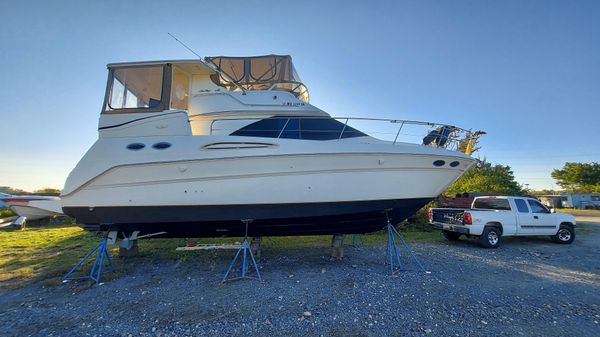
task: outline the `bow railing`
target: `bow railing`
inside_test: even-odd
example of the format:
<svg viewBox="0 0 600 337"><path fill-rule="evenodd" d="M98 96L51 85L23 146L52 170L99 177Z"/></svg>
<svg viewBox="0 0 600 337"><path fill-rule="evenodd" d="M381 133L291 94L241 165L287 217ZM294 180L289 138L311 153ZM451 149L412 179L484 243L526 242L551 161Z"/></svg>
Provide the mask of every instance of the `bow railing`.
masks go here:
<svg viewBox="0 0 600 337"><path fill-rule="evenodd" d="M470 155L479 149L478 145L479 139L486 132L466 129L447 124L409 120L347 117L304 116L278 116L272 117L229 118L225 117L212 120L210 130L210 135L223 134L235 136L247 136L273 138L286 138L310 140L337 141L348 138L368 136L394 144L401 143L410 143L443 148L462 152Z"/></svg>

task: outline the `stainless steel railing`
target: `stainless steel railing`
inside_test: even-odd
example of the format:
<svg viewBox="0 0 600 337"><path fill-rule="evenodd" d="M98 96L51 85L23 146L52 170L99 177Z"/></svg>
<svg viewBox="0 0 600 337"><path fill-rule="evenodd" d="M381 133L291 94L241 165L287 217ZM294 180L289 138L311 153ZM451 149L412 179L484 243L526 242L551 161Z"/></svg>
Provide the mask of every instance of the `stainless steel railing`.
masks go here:
<svg viewBox="0 0 600 337"><path fill-rule="evenodd" d="M338 140L366 135L377 139L389 141L393 144L400 143L415 143L430 146L441 147L470 154L478 150L479 139L485 132L466 129L447 124L408 120L347 117L277 116L272 117L227 118L227 117L212 119L210 126L210 134L250 135L257 137L306 139L319 140ZM331 119L339 122L334 124L335 128L325 129L317 127L319 123L307 123L312 125L301 126L303 120L326 120L328 125L332 126ZM259 125L258 121L266 121Z"/></svg>

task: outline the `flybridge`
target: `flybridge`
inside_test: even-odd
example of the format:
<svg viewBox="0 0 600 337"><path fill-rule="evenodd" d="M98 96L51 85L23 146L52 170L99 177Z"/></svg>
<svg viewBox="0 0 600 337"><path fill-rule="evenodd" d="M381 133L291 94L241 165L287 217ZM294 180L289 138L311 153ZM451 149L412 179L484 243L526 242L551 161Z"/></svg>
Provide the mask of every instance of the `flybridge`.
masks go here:
<svg viewBox="0 0 600 337"><path fill-rule="evenodd" d="M109 78L103 111L108 113L151 112L178 109L188 110L190 96L197 94L224 91L236 92L273 90L290 92L301 102L309 103L308 89L301 81L288 55L268 55L251 57L208 57L203 60L173 60L138 62L118 63L109 64Z"/></svg>
<svg viewBox="0 0 600 337"><path fill-rule="evenodd" d="M212 64L216 67L220 74L215 81L217 84L225 87L232 91L239 87L245 90L279 90L288 91L292 93L298 98L306 103L310 102L309 101L308 89L302 82L299 77L292 62L291 56L287 55L264 55L266 56L243 57L226 57L222 56L214 57L205 57L206 61Z"/></svg>

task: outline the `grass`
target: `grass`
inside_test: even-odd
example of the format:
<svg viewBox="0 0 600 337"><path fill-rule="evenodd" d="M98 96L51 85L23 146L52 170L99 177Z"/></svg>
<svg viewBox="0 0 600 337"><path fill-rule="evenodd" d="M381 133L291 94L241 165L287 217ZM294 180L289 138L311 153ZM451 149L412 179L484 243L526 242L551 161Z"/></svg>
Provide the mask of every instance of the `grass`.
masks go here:
<svg viewBox="0 0 600 337"><path fill-rule="evenodd" d="M60 282L60 278L66 273L90 250L99 242L100 238L98 234L85 231L79 227L69 224L59 224L49 223L34 225L30 224L26 229L5 228L0 231L0 287L7 288L17 287L33 281L45 281L54 284ZM121 267L125 261L123 271L140 259L164 260L187 259L210 259L212 255L195 252L187 252L175 251L176 247L184 245L188 242L209 243L241 242L241 238L187 239L149 239L141 240L139 244L139 252L136 257L117 262ZM327 248L331 243L331 236L305 236L301 237L267 237L263 239L262 245L264 249L286 249L320 247ZM436 231L430 232L404 232L403 235L408 242L417 242L432 241L440 239L440 234ZM384 231L361 236L361 244L368 246L385 245L387 235ZM109 251L112 257L118 256L118 250L117 246L111 246ZM352 245L352 236L348 235L345 241L347 245Z"/></svg>
<svg viewBox="0 0 600 337"><path fill-rule="evenodd" d="M85 232L77 226L49 225L41 227L29 227L23 230L8 228L0 231L0 286L12 286L23 280L32 280L43 279L60 275L69 265L73 264L81 253L92 248L97 241L94 235Z"/></svg>
<svg viewBox="0 0 600 337"><path fill-rule="evenodd" d="M7 207L0 207L0 219L15 216L14 212L9 208Z"/></svg>
<svg viewBox="0 0 600 337"><path fill-rule="evenodd" d="M600 215L600 210L594 209L581 209L563 208L559 208L558 207L557 212L573 214L574 215Z"/></svg>

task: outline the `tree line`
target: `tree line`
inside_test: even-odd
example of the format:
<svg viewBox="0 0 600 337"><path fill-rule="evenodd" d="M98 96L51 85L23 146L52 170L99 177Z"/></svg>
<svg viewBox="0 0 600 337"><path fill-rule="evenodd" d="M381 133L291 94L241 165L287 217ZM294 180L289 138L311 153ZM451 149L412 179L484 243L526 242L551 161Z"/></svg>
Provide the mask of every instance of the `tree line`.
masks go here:
<svg viewBox="0 0 600 337"><path fill-rule="evenodd" d="M533 192L520 185L515 179L512 169L508 166L498 164L492 165L485 160L482 160L479 165L471 167L467 172L444 192L447 196L453 196L460 193L467 192L486 192L501 195L518 195L533 194ZM600 193L600 164L595 162L591 163L576 163L566 162L562 169L554 169L551 175L566 193ZM555 194L556 191L544 190L542 194Z"/></svg>

